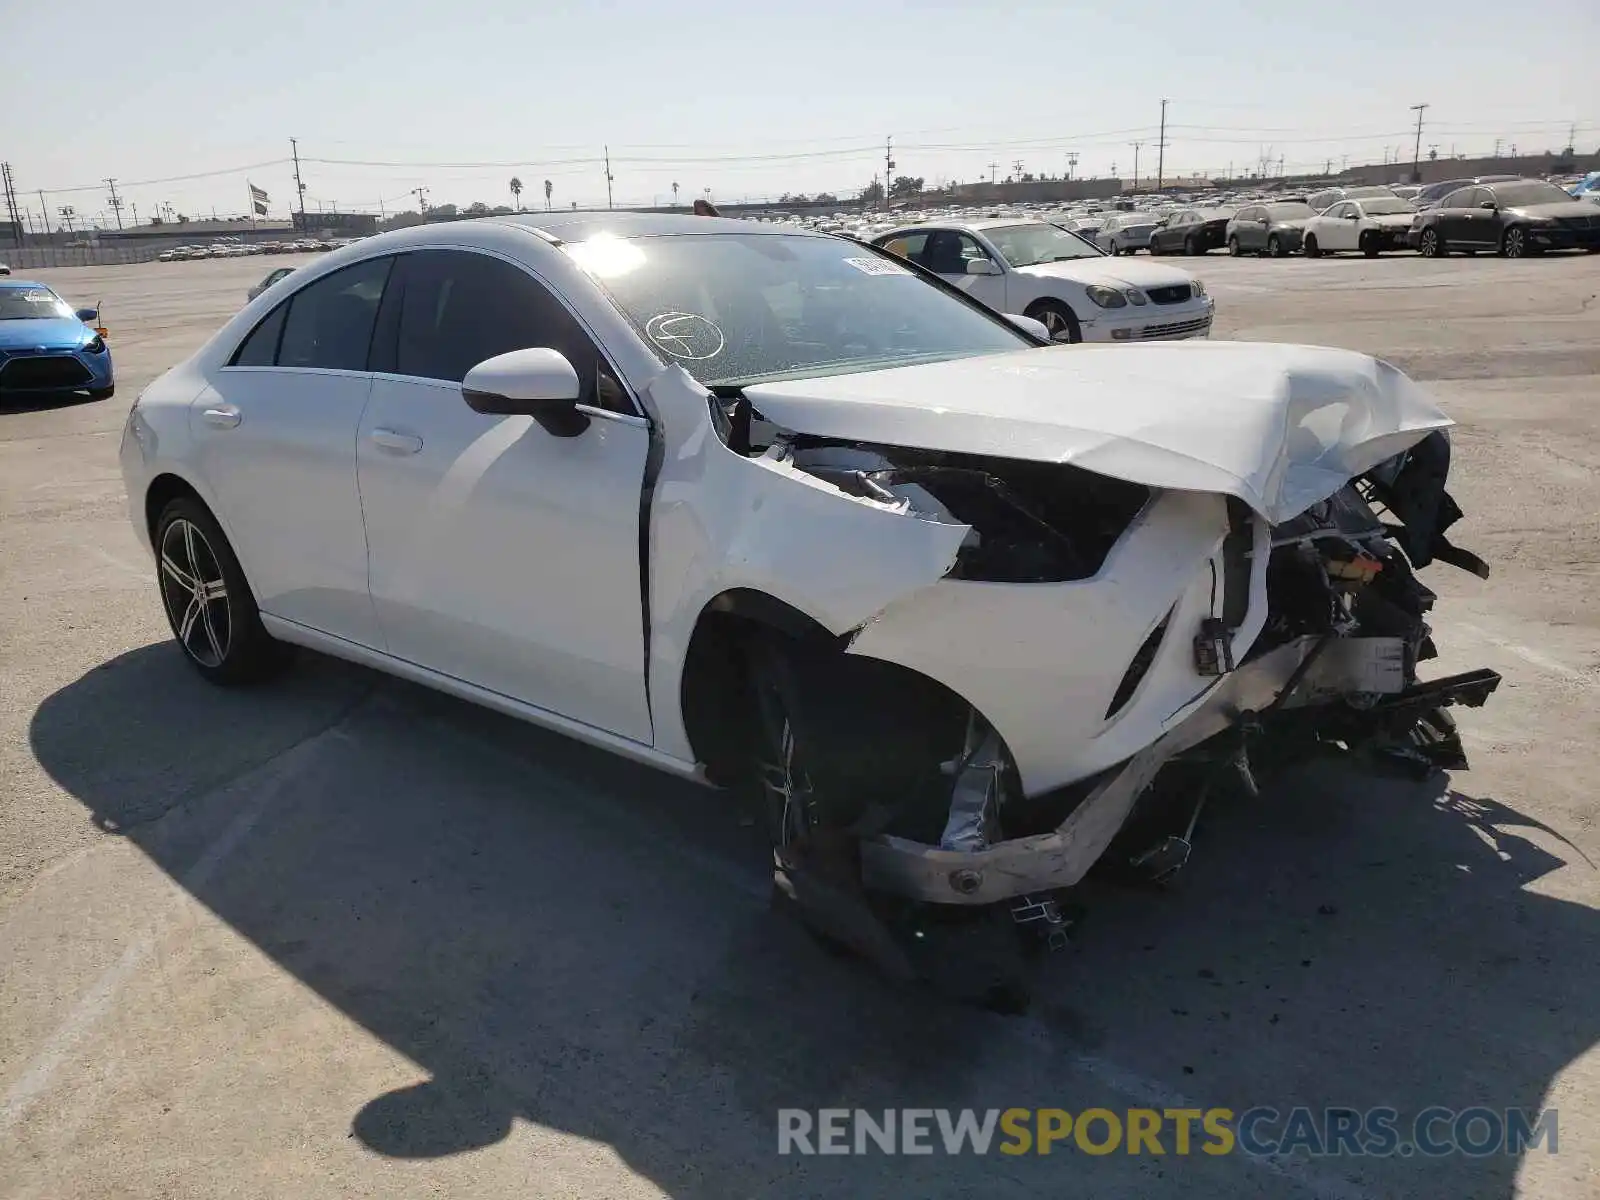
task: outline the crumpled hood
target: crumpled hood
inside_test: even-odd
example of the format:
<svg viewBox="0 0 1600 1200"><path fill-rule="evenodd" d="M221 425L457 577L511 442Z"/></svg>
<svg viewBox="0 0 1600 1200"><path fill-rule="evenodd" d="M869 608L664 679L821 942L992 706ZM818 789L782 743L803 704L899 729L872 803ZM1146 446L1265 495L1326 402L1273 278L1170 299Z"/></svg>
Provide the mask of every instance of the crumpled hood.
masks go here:
<svg viewBox="0 0 1600 1200"><path fill-rule="evenodd" d="M1153 487L1234 495L1275 524L1284 522L1340 489L1349 479L1400 453L1450 421L1423 390L1390 364L1355 352L1327 348L1258 343L1186 342L1132 346L1065 346L1035 349L878 371L750 386L744 393L766 418L794 432L888 445L1063 463Z"/></svg>
<svg viewBox="0 0 1600 1200"><path fill-rule="evenodd" d="M43 347L50 349L75 349L91 340L96 334L76 318L29 318L0 320L0 349L11 349Z"/></svg>
<svg viewBox="0 0 1600 1200"><path fill-rule="evenodd" d="M1180 269L1125 257L1098 256L1057 262L1043 263L1018 269L1019 273L1036 277L1069 279L1087 285L1094 284L1115 283L1142 288L1173 286L1193 283L1192 275Z"/></svg>

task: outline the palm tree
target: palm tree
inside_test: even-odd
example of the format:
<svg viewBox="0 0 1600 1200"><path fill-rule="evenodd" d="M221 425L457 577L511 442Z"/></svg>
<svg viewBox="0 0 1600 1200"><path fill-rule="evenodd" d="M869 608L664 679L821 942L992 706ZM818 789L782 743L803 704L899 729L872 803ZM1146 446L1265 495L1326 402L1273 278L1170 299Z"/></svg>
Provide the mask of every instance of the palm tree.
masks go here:
<svg viewBox="0 0 1600 1200"><path fill-rule="evenodd" d="M673 195L673 203L676 207L679 189L679 185L676 181L671 184L671 188Z"/></svg>
<svg viewBox="0 0 1600 1200"><path fill-rule="evenodd" d="M514 177L510 180L509 189L513 197L515 207L520 211L520 198L523 188L522 182L519 177Z"/></svg>
<svg viewBox="0 0 1600 1200"><path fill-rule="evenodd" d="M547 211L549 211L551 206L551 198L553 190L553 185L550 179L544 179L543 186Z"/></svg>

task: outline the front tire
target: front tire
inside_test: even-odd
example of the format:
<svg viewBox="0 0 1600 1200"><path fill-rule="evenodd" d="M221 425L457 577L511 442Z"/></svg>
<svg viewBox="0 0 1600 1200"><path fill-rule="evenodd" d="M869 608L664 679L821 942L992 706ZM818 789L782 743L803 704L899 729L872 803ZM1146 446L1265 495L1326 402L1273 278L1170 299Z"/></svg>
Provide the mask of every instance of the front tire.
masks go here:
<svg viewBox="0 0 1600 1200"><path fill-rule="evenodd" d="M1267 244L1267 256L1277 258L1285 257L1287 254L1282 241L1276 234L1269 236Z"/></svg>
<svg viewBox="0 0 1600 1200"><path fill-rule="evenodd" d="M1365 257L1372 258L1379 257L1380 248L1376 234L1369 232L1362 235L1358 246Z"/></svg>
<svg viewBox="0 0 1600 1200"><path fill-rule="evenodd" d="M1119 244L1114 240L1112 240L1109 247L1108 254L1113 257L1120 256L1121 252Z"/></svg>
<svg viewBox="0 0 1600 1200"><path fill-rule="evenodd" d="M1307 237L1304 244L1304 251L1307 257L1312 258L1320 257L1322 252L1316 238L1312 235Z"/></svg>
<svg viewBox="0 0 1600 1200"><path fill-rule="evenodd" d="M1228 254L1232 257L1240 257L1242 253L1238 237L1234 235L1228 238L1227 243Z"/></svg>
<svg viewBox="0 0 1600 1200"><path fill-rule="evenodd" d="M1507 258L1520 258L1526 256L1529 250L1525 232L1521 227L1513 226L1505 231L1502 238L1500 250L1501 255Z"/></svg>
<svg viewBox="0 0 1600 1200"><path fill-rule="evenodd" d="M1184 253L1188 256L1198 256L1201 252L1197 242L1193 237L1185 238L1184 247Z"/></svg>
<svg viewBox="0 0 1600 1200"><path fill-rule="evenodd" d="M1080 324L1071 309L1062 302L1048 299L1038 301L1028 307L1024 315L1039 321L1046 326L1052 341L1076 344L1083 340Z"/></svg>
<svg viewBox="0 0 1600 1200"><path fill-rule="evenodd" d="M153 540L157 555L158 584L164 609L174 636L191 664L208 681L221 685L251 683L270 677L286 665L289 648L271 638L263 626L250 586L232 549L214 516L196 499L181 496L168 503L157 520Z"/></svg>
<svg viewBox="0 0 1600 1200"><path fill-rule="evenodd" d="M1434 228L1428 228L1422 232L1419 242L1419 252L1421 256L1430 258L1445 257L1449 252L1447 246Z"/></svg>

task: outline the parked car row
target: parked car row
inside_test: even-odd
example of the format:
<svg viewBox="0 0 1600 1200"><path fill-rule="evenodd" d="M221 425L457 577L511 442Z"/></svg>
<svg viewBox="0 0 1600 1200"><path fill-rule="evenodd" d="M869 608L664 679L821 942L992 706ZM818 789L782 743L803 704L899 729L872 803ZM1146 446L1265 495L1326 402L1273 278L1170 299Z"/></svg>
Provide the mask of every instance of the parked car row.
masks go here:
<svg viewBox="0 0 1600 1200"><path fill-rule="evenodd" d="M334 250L351 239L298 239L289 241L245 242L234 240L222 241L208 245L190 245L177 247L159 254L156 261L165 262L199 259L250 256L262 254L311 253Z"/></svg>
<svg viewBox="0 0 1600 1200"><path fill-rule="evenodd" d="M1142 240L1151 254L1176 253L1199 255L1223 246L1233 257L1249 254L1282 257L1302 252L1308 257L1355 251L1372 258L1387 251L1415 250L1430 258L1458 251L1472 255L1483 250L1517 258L1550 250L1600 250L1600 204L1575 197L1553 182L1512 177L1494 178L1458 185L1427 202L1422 189L1411 199L1388 187L1328 189L1309 197L1243 205L1239 208L1193 207L1159 217ZM1106 223L1119 238L1123 229L1142 229L1151 214L1129 214ZM1125 242L1125 253L1137 248Z"/></svg>

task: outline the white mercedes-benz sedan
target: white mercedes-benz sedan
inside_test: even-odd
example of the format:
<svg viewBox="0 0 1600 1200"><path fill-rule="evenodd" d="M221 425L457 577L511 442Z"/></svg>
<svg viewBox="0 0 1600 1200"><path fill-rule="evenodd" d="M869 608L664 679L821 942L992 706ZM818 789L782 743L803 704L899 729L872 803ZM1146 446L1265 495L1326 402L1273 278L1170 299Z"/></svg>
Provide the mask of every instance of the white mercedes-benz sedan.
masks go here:
<svg viewBox="0 0 1600 1200"><path fill-rule="evenodd" d="M1200 279L1177 267L1106 255L1084 238L1044 220L997 218L950 224L934 221L880 234L872 242L934 273L997 311L1026 315L1045 325L1053 340L1068 342L1113 342L1182 339L1208 336L1215 308Z"/></svg>
<svg viewBox="0 0 1600 1200"><path fill-rule="evenodd" d="M762 803L781 891L810 923L903 977L944 978L988 1000L1016 994L1011 964L944 970L952 929L1060 934L1056 896L1100 860L1159 876L1183 863L1204 796L1321 748L1427 769L1464 766L1447 705L1481 703L1498 681L1489 671L1425 680L1432 595L1416 574L1434 559L1486 570L1444 535L1460 514L1444 491L1448 419L1390 365L1344 350L1202 342L1127 348L1054 346L892 254L817 233L710 218L575 212L428 225L362 240L297 271L256 298L193 356L150 385L131 409L120 452L131 508L178 645L202 676L221 685L264 679L304 646L421 682Z"/></svg>

